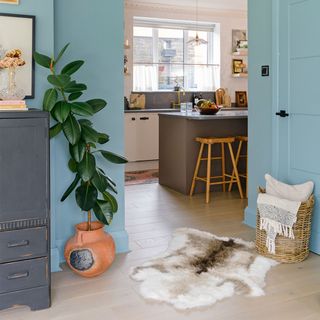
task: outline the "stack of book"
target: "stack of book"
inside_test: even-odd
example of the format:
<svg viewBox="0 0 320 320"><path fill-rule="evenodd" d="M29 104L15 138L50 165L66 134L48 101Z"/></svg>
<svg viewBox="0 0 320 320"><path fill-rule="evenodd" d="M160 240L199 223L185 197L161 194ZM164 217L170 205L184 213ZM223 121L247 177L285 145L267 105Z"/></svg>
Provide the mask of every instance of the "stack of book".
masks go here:
<svg viewBox="0 0 320 320"><path fill-rule="evenodd" d="M14 110L15 111L24 110L28 110L28 108L25 101L23 100L0 100L0 111L10 111Z"/></svg>

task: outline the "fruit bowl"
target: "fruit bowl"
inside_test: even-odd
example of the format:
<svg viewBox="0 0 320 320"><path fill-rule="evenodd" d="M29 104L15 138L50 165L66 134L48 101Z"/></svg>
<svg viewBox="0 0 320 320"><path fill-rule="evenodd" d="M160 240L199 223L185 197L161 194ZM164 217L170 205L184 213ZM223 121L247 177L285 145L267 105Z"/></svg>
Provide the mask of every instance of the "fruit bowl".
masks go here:
<svg viewBox="0 0 320 320"><path fill-rule="evenodd" d="M220 110L220 108L200 108L200 114L203 115L213 115L217 114Z"/></svg>
<svg viewBox="0 0 320 320"><path fill-rule="evenodd" d="M220 111L220 108L213 102L209 100L208 100L203 99L199 100L197 104L197 108L201 115L214 115Z"/></svg>

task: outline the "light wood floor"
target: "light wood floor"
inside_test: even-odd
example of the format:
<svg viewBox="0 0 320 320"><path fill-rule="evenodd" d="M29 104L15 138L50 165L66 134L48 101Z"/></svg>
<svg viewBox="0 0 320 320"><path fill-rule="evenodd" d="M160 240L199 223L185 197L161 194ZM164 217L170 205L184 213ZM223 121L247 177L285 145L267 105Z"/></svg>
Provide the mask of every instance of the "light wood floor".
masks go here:
<svg viewBox="0 0 320 320"><path fill-rule="evenodd" d="M53 303L52 308L38 312L31 312L26 308L21 308L0 312L0 320L88 320L178 320L182 319L197 320L320 320L320 256L310 255L309 259L303 263L294 265L281 265L273 269L267 276L266 296L258 298L249 298L238 296L223 301L209 308L187 312L179 312L167 305L147 302L140 297L138 293L139 285L128 278L128 271L131 266L137 265L154 256L165 249L172 232L176 227L193 227L220 235L240 237L247 240L254 240L254 231L242 224L243 216L243 210L246 205L246 200L240 200L237 194L212 194L212 201L209 205L205 205L203 195L197 195L191 199L168 190L156 184L139 186L129 186L126 190L126 205L127 227L130 237L131 252L117 256L116 260L110 270L100 277L91 280L80 278L66 269L62 272L53 274Z"/></svg>

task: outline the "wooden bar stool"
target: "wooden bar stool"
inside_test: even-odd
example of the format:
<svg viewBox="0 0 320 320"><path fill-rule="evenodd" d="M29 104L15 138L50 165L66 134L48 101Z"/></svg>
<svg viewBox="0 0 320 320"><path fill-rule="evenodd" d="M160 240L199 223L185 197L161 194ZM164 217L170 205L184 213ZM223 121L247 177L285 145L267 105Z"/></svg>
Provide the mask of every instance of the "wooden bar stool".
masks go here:
<svg viewBox="0 0 320 320"><path fill-rule="evenodd" d="M244 173L238 173L238 176L246 180L246 199L248 196L248 157L247 152L247 150L245 154L240 153L242 152L243 145L244 143L248 144L248 137L246 136L237 136L236 138L235 136L235 141L238 141L239 143L236 155L236 164L238 169L239 160L242 158L245 158L246 160L246 168ZM230 192L232 189L233 184L237 182L235 171L233 171L230 184L229 185L228 191Z"/></svg>
<svg viewBox="0 0 320 320"><path fill-rule="evenodd" d="M236 161L235 157L233 152L232 145L235 141L235 137L215 138L216 137L204 138L199 137L195 140L200 143L200 149L195 169L191 187L190 192L190 196L192 196L194 192L196 184L196 181L201 181L206 183L206 203L209 203L210 199L210 185L222 185L224 193L226 190L226 184L230 184L232 180L226 180L226 177L233 179L232 177L235 176L239 189L240 197L243 198L243 194L237 168ZM211 176L211 160L220 160L221 162L222 173L221 176ZM226 174L225 151L225 145L228 145L231 161L232 161L233 173L232 175ZM207 172L206 177L199 177L198 174L201 165L201 161L207 161ZM212 145L219 144L221 145L221 156L216 157L212 157ZM207 146L208 152L207 158L203 158L203 152L205 146ZM211 182L216 179L220 179L220 181Z"/></svg>

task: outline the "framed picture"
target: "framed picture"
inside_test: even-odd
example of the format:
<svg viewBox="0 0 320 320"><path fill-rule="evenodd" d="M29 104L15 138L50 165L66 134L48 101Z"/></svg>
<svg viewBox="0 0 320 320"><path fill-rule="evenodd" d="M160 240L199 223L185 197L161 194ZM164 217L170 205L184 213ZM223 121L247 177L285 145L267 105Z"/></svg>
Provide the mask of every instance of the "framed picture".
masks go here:
<svg viewBox="0 0 320 320"><path fill-rule="evenodd" d="M247 31L245 30L232 30L232 52L237 52L237 49L240 48L240 41L247 41Z"/></svg>
<svg viewBox="0 0 320 320"><path fill-rule="evenodd" d="M22 52L22 58L26 61L25 65L17 69L16 79L17 87L23 89L26 95L26 98L34 98L35 68L35 63L33 58L33 54L35 49L35 16L11 14L6 14L0 13L0 55L3 55L7 52L13 49L20 49ZM7 82L5 78L7 74L4 69L0 69L0 90L4 88Z"/></svg>
<svg viewBox="0 0 320 320"><path fill-rule="evenodd" d="M243 68L243 60L241 59L233 59L233 74L238 74L242 72Z"/></svg>
<svg viewBox="0 0 320 320"><path fill-rule="evenodd" d="M247 92L245 91L236 91L236 105L237 107L246 108L248 107Z"/></svg>
<svg viewBox="0 0 320 320"><path fill-rule="evenodd" d="M238 43L238 48L236 49L248 49L248 40L239 40Z"/></svg>
<svg viewBox="0 0 320 320"><path fill-rule="evenodd" d="M13 4L17 4L18 5L19 4L19 0L0 0L0 3Z"/></svg>

